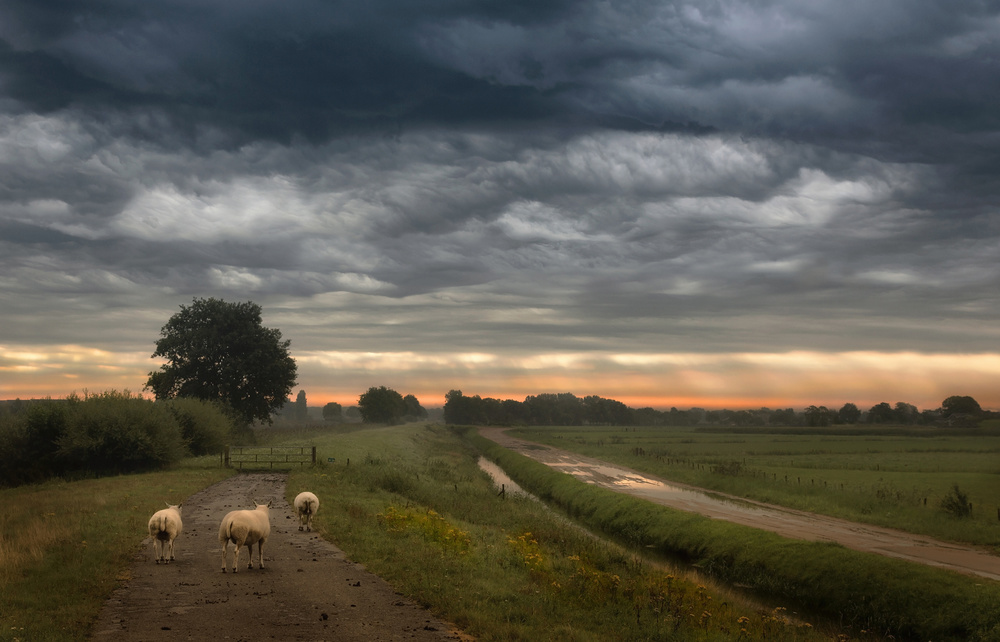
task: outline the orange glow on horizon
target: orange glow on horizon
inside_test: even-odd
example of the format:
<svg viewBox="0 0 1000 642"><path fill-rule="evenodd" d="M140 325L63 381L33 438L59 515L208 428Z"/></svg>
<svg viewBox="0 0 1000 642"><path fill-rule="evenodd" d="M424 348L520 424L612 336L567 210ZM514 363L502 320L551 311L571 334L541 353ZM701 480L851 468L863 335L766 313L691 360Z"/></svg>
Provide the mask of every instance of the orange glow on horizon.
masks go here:
<svg viewBox="0 0 1000 642"><path fill-rule="evenodd" d="M728 409L803 408L814 405L837 409L849 401L864 410L880 402L913 404L922 410L937 408L948 395L970 395L985 409L1000 410L1000 354L943 354L854 352L830 353L796 351L785 353L689 354L659 354L637 355L596 353L521 355L473 353L436 353L302 352L294 355L299 367L298 382L290 397L305 389L309 406L322 406L331 401L350 408L369 387L385 385L404 395L414 394L425 408L443 407L447 391L459 388L465 395L522 401L529 395L570 392L580 398L592 395L617 400L631 407ZM119 390L141 393L149 373L160 365L145 352L113 352L85 346L0 346L0 399L64 398L73 392Z"/></svg>

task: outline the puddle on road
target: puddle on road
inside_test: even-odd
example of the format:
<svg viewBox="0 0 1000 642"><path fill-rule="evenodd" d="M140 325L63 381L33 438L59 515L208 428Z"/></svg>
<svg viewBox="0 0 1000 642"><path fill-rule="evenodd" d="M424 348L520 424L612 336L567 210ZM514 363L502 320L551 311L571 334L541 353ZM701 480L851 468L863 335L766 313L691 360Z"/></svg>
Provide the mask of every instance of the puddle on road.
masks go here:
<svg viewBox="0 0 1000 642"><path fill-rule="evenodd" d="M693 510L697 509L712 514L752 513L758 515L765 511L740 501L720 498L701 492L673 485L613 466L575 461L547 462L549 466L572 475L585 482L644 497L654 501L660 500L666 504ZM479 457L478 466L489 474L498 490L503 487L507 493L518 494L537 500L534 496L524 490L506 474L502 468L484 457Z"/></svg>
<svg viewBox="0 0 1000 642"><path fill-rule="evenodd" d="M731 515L735 513L761 515L765 510L736 499L723 498L703 492L665 483L659 480L650 478L638 473L610 465L593 462L569 461L554 462L550 461L549 466L572 475L585 482L639 496L668 505L701 512L713 516Z"/></svg>

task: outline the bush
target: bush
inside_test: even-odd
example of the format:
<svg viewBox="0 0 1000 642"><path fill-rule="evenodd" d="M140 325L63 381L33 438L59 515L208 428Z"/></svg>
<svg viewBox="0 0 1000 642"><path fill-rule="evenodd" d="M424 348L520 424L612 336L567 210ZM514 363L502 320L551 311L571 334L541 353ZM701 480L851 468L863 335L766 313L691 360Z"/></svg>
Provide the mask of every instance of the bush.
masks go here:
<svg viewBox="0 0 1000 642"><path fill-rule="evenodd" d="M58 440L58 459L68 470L100 475L153 469L178 461L186 454L180 425L166 407L128 392L109 391L99 394L87 395L82 399L74 395L69 398L68 420L65 432Z"/></svg>
<svg viewBox="0 0 1000 642"><path fill-rule="evenodd" d="M0 485L10 486L41 481L60 472L61 468L58 458L58 441L65 432L67 417L67 406L66 402L47 399L28 403L16 412L7 413L0 420L0 459L3 465L0 474Z"/></svg>
<svg viewBox="0 0 1000 642"><path fill-rule="evenodd" d="M956 483L950 493L943 498L941 502L941 507L948 513L957 518L966 518L971 517L972 507L967 494L962 491Z"/></svg>
<svg viewBox="0 0 1000 642"><path fill-rule="evenodd" d="M180 426L184 442L189 452L195 456L219 453L227 443L231 441L233 433L233 421L218 404L194 398L177 398L166 402L166 406Z"/></svg>
<svg viewBox="0 0 1000 642"><path fill-rule="evenodd" d="M42 481L55 476L102 475L156 469L178 461L186 455L190 444L192 451L209 451L226 440L231 423L222 411L204 402L177 404L176 415L167 405L154 402L128 392L107 391L99 394L71 395L64 400L42 400L27 402L15 412L5 412L0 418L0 486L14 486Z"/></svg>
<svg viewBox="0 0 1000 642"><path fill-rule="evenodd" d="M26 481L32 481L25 472L26 460L25 456L26 448L26 439L23 418L10 415L0 416L0 487L17 485Z"/></svg>

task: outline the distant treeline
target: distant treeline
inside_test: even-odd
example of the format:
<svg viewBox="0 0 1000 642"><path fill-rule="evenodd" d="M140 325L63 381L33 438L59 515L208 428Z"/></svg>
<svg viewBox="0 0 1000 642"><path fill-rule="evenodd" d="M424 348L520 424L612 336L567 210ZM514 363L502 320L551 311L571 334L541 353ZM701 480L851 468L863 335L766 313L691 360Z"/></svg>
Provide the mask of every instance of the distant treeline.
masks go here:
<svg viewBox="0 0 1000 642"><path fill-rule="evenodd" d="M799 412L792 408L744 410L706 410L702 408L659 410L649 407L634 409L619 401L593 395L580 398L571 393L549 393L526 397L523 401L466 396L459 390L453 390L446 394L444 421L450 424L494 425L533 425L690 426L699 425L750 426L823 426L866 423L887 424L972 426L985 419L997 419L1000 414L983 410L973 398L965 396L948 397L938 409L921 411L910 403L898 402L894 406L884 401L864 411L852 403L845 403L840 409L831 409L824 406L811 406Z"/></svg>

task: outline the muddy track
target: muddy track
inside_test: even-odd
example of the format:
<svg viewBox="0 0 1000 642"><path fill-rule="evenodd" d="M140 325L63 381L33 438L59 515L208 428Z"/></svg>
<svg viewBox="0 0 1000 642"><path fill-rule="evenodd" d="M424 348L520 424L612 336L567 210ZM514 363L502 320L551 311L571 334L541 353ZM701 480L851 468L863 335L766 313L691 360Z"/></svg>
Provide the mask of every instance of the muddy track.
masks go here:
<svg viewBox="0 0 1000 642"><path fill-rule="evenodd" d="M117 590L102 611L91 638L96 641L221 640L255 642L266 640L350 641L355 642L409 640L436 642L471 639L393 590L386 582L346 558L342 551L313 532L300 532L293 511L284 499L286 476L280 473L239 474L191 496L183 504L184 531L175 543L175 563L154 564L151 539L146 540L130 571L130 578ZM245 547L238 573L223 573L218 531L222 517L231 510L252 507L253 501L274 500L270 511L271 533L264 550L265 568L248 570Z"/></svg>
<svg viewBox="0 0 1000 642"><path fill-rule="evenodd" d="M502 428L480 428L480 434L504 447L573 475L586 482L633 495L664 505L773 532L789 538L835 542L852 549L889 556L1000 581L1000 557L982 548L937 540L926 536L844 520L744 499L665 480L571 452L512 437L506 434Z"/></svg>

